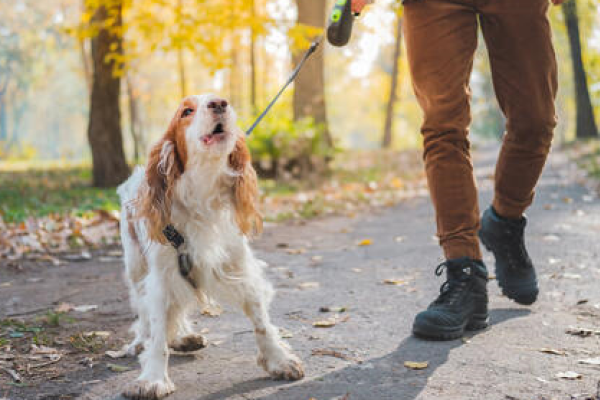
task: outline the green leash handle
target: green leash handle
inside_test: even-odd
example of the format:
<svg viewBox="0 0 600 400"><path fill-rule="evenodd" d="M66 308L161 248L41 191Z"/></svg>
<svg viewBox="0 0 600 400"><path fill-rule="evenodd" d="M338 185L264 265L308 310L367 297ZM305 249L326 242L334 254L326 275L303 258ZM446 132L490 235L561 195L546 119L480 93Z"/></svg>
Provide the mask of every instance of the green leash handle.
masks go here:
<svg viewBox="0 0 600 400"><path fill-rule="evenodd" d="M329 20L329 25L327 29L327 38L330 44L338 47L345 46L350 39L352 31L354 19L354 16L351 9L352 0L336 0L334 7Z"/></svg>

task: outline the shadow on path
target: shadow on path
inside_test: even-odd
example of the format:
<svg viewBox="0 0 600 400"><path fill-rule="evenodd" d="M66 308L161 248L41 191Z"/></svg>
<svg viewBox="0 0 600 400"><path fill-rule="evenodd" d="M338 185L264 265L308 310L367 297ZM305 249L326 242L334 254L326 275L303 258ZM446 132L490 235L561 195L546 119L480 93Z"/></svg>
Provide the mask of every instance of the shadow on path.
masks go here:
<svg viewBox="0 0 600 400"><path fill-rule="evenodd" d="M462 345L462 340L443 342L424 341L410 336L403 340L396 350L382 357L365 361L361 364L355 364L328 374L289 385L282 385L277 392L260 398L264 400L289 400L314 398L324 400L344 396L347 392L351 400L395 399L410 400L415 399L426 386L429 377L433 375L436 369L447 361L450 351ZM277 383L266 379L255 379L236 384L228 388L200 398L197 400L219 400L278 385ZM490 320L492 327L510 319L527 316L531 311L527 309L495 309L490 311ZM404 367L404 361L425 361L429 361L429 368L419 371L411 370ZM476 336L476 332L469 337Z"/></svg>

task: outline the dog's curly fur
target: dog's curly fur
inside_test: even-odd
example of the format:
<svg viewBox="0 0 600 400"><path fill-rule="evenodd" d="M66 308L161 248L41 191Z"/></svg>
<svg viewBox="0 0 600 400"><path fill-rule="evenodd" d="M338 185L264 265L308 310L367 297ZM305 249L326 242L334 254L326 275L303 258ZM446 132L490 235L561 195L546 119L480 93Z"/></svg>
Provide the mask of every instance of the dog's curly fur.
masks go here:
<svg viewBox="0 0 600 400"><path fill-rule="evenodd" d="M256 173L252 167L243 132L237 128L235 112L225 101L212 94L185 98L163 137L152 147L146 169L139 167L118 190L122 202L121 230L127 279L132 306L138 317L132 328L136 338L125 349L130 354L140 353L141 376L124 391L125 396L142 399L163 397L175 389L167 373L169 348L186 351L196 350L206 345L205 339L191 330L185 313L192 308L217 302L226 302L240 308L253 323L259 351L258 362L274 379L301 379L304 374L301 362L281 339L268 314L268 306L273 296L273 289L263 276L264 262L255 257L248 243L248 238L262 229L261 218L257 208L258 193ZM179 272L176 250L168 244L162 232L166 224L172 224L186 239L183 250L190 255L194 266L189 276L197 287L192 286Z"/></svg>

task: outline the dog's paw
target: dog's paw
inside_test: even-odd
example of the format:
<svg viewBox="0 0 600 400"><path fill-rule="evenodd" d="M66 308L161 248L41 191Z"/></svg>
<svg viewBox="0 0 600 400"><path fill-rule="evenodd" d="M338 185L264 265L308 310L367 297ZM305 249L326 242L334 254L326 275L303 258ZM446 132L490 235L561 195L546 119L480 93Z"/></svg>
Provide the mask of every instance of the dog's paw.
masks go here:
<svg viewBox="0 0 600 400"><path fill-rule="evenodd" d="M199 334L192 334L179 338L178 338L169 346L174 350L180 352L193 352L201 349L206 347L208 342L206 338Z"/></svg>
<svg viewBox="0 0 600 400"><path fill-rule="evenodd" d="M286 351L281 356L274 356L267 358L263 355L259 355L257 362L271 377L272 379L279 380L286 380L293 381L302 379L305 375L302 361L297 356L290 352Z"/></svg>
<svg viewBox="0 0 600 400"><path fill-rule="evenodd" d="M130 383L122 393L123 397L135 400L156 400L161 399L175 391L175 386L168 378L167 380L150 382L141 380Z"/></svg>

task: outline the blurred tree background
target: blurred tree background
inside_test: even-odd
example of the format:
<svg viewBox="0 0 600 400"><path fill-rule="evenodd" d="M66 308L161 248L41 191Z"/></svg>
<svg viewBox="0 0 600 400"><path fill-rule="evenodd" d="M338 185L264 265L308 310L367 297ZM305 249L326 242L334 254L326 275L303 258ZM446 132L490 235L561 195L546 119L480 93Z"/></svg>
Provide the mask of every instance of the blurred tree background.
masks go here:
<svg viewBox="0 0 600 400"><path fill-rule="evenodd" d="M333 1L329 0L0 0L0 169L93 165L89 181L96 187L113 187L127 176L130 165L143 161L149 144L162 134L181 97L211 91L227 97L239 112L242 127L248 126L279 88L312 39L321 33ZM380 0L359 19L350 45L342 49L325 46L309 61L291 90L287 92L252 138L251 145L260 173L268 177L301 177L319 169L341 151L417 148L420 144L419 126L421 113L413 96L402 40L402 9L396 0ZM560 90L557 104L560 121L556 132L558 144L598 137L597 122L600 118L600 0L573 0L550 10L559 65ZM501 137L505 122L494 99L485 49L481 43L473 72L473 140Z"/></svg>

